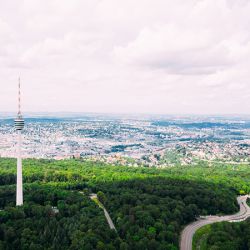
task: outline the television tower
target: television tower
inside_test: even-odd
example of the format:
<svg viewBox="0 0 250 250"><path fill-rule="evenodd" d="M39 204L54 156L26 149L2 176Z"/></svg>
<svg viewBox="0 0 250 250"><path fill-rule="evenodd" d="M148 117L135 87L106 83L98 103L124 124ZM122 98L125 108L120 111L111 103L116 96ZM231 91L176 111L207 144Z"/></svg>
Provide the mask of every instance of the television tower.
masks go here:
<svg viewBox="0 0 250 250"><path fill-rule="evenodd" d="M17 162L17 176L16 195L16 206L22 206L23 204L23 192L22 173L22 167L21 148L21 131L23 130L24 126L24 119L22 118L21 109L21 94L20 77L18 80L18 112L17 117L15 120L15 130L17 131L18 137L18 143Z"/></svg>

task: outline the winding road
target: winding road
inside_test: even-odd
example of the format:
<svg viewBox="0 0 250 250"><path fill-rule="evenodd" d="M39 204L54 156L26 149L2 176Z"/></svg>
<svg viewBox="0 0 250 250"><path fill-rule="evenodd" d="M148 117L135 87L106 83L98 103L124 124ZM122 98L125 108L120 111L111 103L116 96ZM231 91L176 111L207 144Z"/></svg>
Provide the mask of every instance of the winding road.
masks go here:
<svg viewBox="0 0 250 250"><path fill-rule="evenodd" d="M250 207L248 206L246 202L248 197L250 197L249 195L244 195L246 196L238 196L237 199L238 203L240 207L240 211L237 213L233 215L221 216L201 216L197 221L190 224L185 227L181 234L180 246L180 250L192 250L192 243L193 237L196 231L202 227L206 225L218 222L228 221L229 222L238 222L243 221L250 217Z"/></svg>

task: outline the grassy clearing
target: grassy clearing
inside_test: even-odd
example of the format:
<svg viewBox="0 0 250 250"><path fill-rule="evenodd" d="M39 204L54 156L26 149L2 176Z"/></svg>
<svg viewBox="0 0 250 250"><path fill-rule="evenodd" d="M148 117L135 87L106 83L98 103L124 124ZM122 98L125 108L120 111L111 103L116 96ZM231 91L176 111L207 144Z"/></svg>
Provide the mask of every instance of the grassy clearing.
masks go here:
<svg viewBox="0 0 250 250"><path fill-rule="evenodd" d="M206 243L208 235L210 234L211 230L211 225L207 225L197 230L193 238L193 247L192 245L193 250L207 250L207 243Z"/></svg>

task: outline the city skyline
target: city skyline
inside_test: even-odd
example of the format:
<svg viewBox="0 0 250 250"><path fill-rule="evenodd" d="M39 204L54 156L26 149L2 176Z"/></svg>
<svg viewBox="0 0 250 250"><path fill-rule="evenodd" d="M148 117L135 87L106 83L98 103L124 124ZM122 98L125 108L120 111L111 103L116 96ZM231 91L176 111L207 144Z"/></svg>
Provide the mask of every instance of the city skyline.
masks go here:
<svg viewBox="0 0 250 250"><path fill-rule="evenodd" d="M87 159L107 161L110 163L117 160L126 164L137 161L141 164L145 164L164 165L162 158L171 160L167 164L171 164L172 160L180 162L184 164L191 164L198 158L209 160L215 159L220 161L233 162L245 162L249 164L249 138L250 119L226 117L173 117L163 118L148 116L139 117L133 116L112 116L91 115L87 116L47 117L42 116L34 118L25 116L25 121L26 125L23 131L22 158L42 158L65 159L73 157L83 157ZM2 120L0 133L1 137L0 152L0 157L16 157L17 153L17 141L13 126L13 120L7 118ZM161 155L155 159L154 155ZM128 157L128 163L124 157Z"/></svg>
<svg viewBox="0 0 250 250"><path fill-rule="evenodd" d="M117 1L111 0L75 1L26 1L1 2L0 15L0 63L1 93L0 112L16 110L16 99L8 97L15 95L16 79L20 74L23 83L24 101L23 106L24 112L66 112L115 113L184 114L249 114L250 106L250 88L249 84L250 50L249 42L250 32L248 25L249 21L250 2L245 0L221 0L155 1Z"/></svg>

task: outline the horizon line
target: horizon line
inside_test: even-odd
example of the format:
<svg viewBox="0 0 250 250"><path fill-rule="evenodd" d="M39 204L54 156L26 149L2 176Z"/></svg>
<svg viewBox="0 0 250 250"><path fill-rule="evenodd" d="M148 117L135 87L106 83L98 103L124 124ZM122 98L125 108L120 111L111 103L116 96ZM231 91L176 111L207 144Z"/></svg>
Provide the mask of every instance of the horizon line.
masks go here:
<svg viewBox="0 0 250 250"><path fill-rule="evenodd" d="M143 112L101 112L91 111L93 112L87 111L23 111L23 114L30 115L28 114L39 115L59 115L57 114L64 115L132 115L130 116L137 115L146 115L155 116L153 115L160 116L213 116L211 117L220 116L250 116L250 113L159 113L147 112L149 113ZM9 115L16 114L16 111L0 111L0 116L3 115Z"/></svg>

